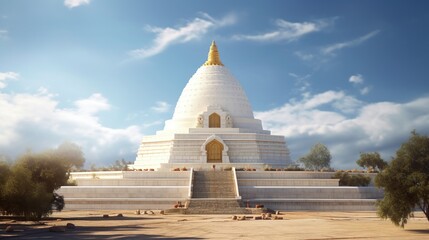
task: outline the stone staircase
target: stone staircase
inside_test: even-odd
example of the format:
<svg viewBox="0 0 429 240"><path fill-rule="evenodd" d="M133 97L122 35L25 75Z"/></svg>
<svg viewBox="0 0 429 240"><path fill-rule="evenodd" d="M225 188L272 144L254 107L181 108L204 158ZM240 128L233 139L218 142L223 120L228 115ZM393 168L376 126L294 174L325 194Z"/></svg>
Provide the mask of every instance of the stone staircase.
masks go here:
<svg viewBox="0 0 429 240"><path fill-rule="evenodd" d="M186 214L244 214L249 212L244 208L240 207L240 200L236 198L236 190L232 171L194 171L192 198L188 201L188 207L185 211Z"/></svg>
<svg viewBox="0 0 429 240"><path fill-rule="evenodd" d="M236 198L235 190L235 186L232 171L195 171L194 174L192 194L192 198Z"/></svg>

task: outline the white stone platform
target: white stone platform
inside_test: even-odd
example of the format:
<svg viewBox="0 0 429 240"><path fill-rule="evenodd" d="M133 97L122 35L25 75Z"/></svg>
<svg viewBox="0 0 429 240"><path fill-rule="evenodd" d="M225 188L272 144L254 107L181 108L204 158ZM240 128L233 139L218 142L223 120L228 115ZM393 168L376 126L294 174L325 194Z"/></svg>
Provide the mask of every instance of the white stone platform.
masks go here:
<svg viewBox="0 0 429 240"><path fill-rule="evenodd" d="M262 171L255 172L237 171L237 177L239 188L239 193L245 203L249 203L252 206L258 204L262 204L266 207L278 210L306 210L329 211L337 210L340 211L352 211L375 210L375 204L377 200L383 197L383 192L373 186L363 187L352 187L338 186L339 179L330 179L335 173L315 172ZM373 178L374 174L369 174Z"/></svg>
<svg viewBox="0 0 429 240"><path fill-rule="evenodd" d="M346 187L338 186L338 179L331 179L333 173L299 171L295 172L281 171L236 171L233 175L238 188L237 199L242 199L244 206L247 202L252 206L256 204L262 204L271 209L280 210L350 211L355 210L374 210L375 201L383 197L383 191L373 187ZM79 209L169 209L178 201L186 202L192 195L192 171L155 171L151 172L137 171L118 171L116 172L94 172L72 173L71 177L79 186L62 186L57 192L65 197L66 209L72 210ZM210 169L211 165L206 163L205 168Z"/></svg>
<svg viewBox="0 0 429 240"><path fill-rule="evenodd" d="M65 209L72 210L95 209L122 209L126 210L147 209L163 209L170 208L178 201L184 202L189 198L191 182L191 171L175 172L166 172L154 171L152 172L128 171L110 172L80 172L71 174L71 179L75 181L78 186L63 186L56 192L65 197Z"/></svg>

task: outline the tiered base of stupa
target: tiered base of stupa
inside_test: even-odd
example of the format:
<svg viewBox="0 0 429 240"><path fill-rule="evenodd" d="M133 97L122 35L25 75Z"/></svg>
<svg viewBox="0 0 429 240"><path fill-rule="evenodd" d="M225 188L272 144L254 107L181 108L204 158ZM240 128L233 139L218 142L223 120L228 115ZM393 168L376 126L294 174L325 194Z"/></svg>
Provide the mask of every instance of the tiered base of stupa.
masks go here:
<svg viewBox="0 0 429 240"><path fill-rule="evenodd" d="M275 210L349 211L362 211L375 210L376 200L383 197L383 192L373 186L363 187L343 187L338 185L339 179L331 179L334 173L313 172L265 171L236 171L233 167L225 177L217 167L213 174L209 174L205 184L200 176L207 175L208 171L195 171L191 169L184 171L135 171L113 172L93 172L71 173L72 179L76 181L77 186L63 186L57 192L65 197L66 209L70 210L87 209L121 209L128 210L171 209L179 202L192 206L205 201L207 206L219 206L215 201L224 202L241 201L241 206L255 207L256 204ZM203 209L200 204L189 210L183 209L182 213L222 213L222 209ZM244 212L236 207L230 207L223 213ZM216 186L217 182L215 179L219 179L220 186Z"/></svg>
<svg viewBox="0 0 429 240"><path fill-rule="evenodd" d="M211 169L214 164L217 169L229 168L233 167L240 168L253 168L261 170L268 166L278 168L286 167L290 164L289 153L286 147L285 140L283 136L270 135L268 131L261 130L261 133L253 133L241 128L191 128L185 133L170 133L167 131L162 131L153 136L145 136L142 141L134 164L129 167L133 169L147 169L170 170L176 168L193 168L197 170L204 169ZM222 155L219 159L211 161L207 155L206 145L214 140L221 143L223 148Z"/></svg>

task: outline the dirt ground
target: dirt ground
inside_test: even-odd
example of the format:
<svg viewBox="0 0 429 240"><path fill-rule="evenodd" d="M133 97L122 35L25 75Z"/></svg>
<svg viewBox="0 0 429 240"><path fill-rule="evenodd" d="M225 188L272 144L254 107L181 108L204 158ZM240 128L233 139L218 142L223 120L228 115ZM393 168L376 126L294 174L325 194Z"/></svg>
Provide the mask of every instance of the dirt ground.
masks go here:
<svg viewBox="0 0 429 240"><path fill-rule="evenodd" d="M232 215L161 215L158 210L152 215L136 215L134 211L71 211L55 212L49 220L44 220L39 223L16 221L0 218L0 239L132 239L267 239L377 239L429 239L429 223L422 213L416 213L415 217L411 219L404 229L394 226L391 222L379 219L374 212L282 212L280 216L284 218L283 220L253 220L249 214L245 221L232 220ZM65 232L49 232L48 228L54 225L59 226L66 226L67 223L72 223L77 227L73 229L65 229ZM10 225L16 230L10 233L5 232L5 228ZM108 214L109 218L103 218L103 214ZM123 217L117 217L119 213L123 213Z"/></svg>

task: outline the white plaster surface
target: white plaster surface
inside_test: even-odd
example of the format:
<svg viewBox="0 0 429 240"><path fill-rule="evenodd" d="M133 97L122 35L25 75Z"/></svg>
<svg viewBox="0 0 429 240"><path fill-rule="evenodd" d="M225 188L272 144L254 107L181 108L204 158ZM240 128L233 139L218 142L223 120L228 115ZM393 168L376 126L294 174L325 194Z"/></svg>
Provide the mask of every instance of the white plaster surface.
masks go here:
<svg viewBox="0 0 429 240"><path fill-rule="evenodd" d="M204 147L206 142L214 138L224 145L222 163L243 164L265 164L277 167L285 167L292 163L289 154L284 137L272 135L267 130L263 130L261 121L254 118L253 111L245 93L238 81L234 78L226 67L214 65L215 66L201 66L191 78L184 89L177 103L172 119L165 122L164 131L158 131L156 135L143 137L137 155L136 161L131 167L136 169L153 168L159 169L162 165L179 163L196 165L206 163L207 156ZM209 116L214 113L220 116L220 128L209 128Z"/></svg>
<svg viewBox="0 0 429 240"><path fill-rule="evenodd" d="M190 186L190 181L191 171L176 172L154 171L108 171L104 172L81 172L71 173L71 177L79 186L63 186L55 192L63 196L66 204L64 208L69 210L90 209L163 209L170 208L178 201L184 202L188 197Z"/></svg>

